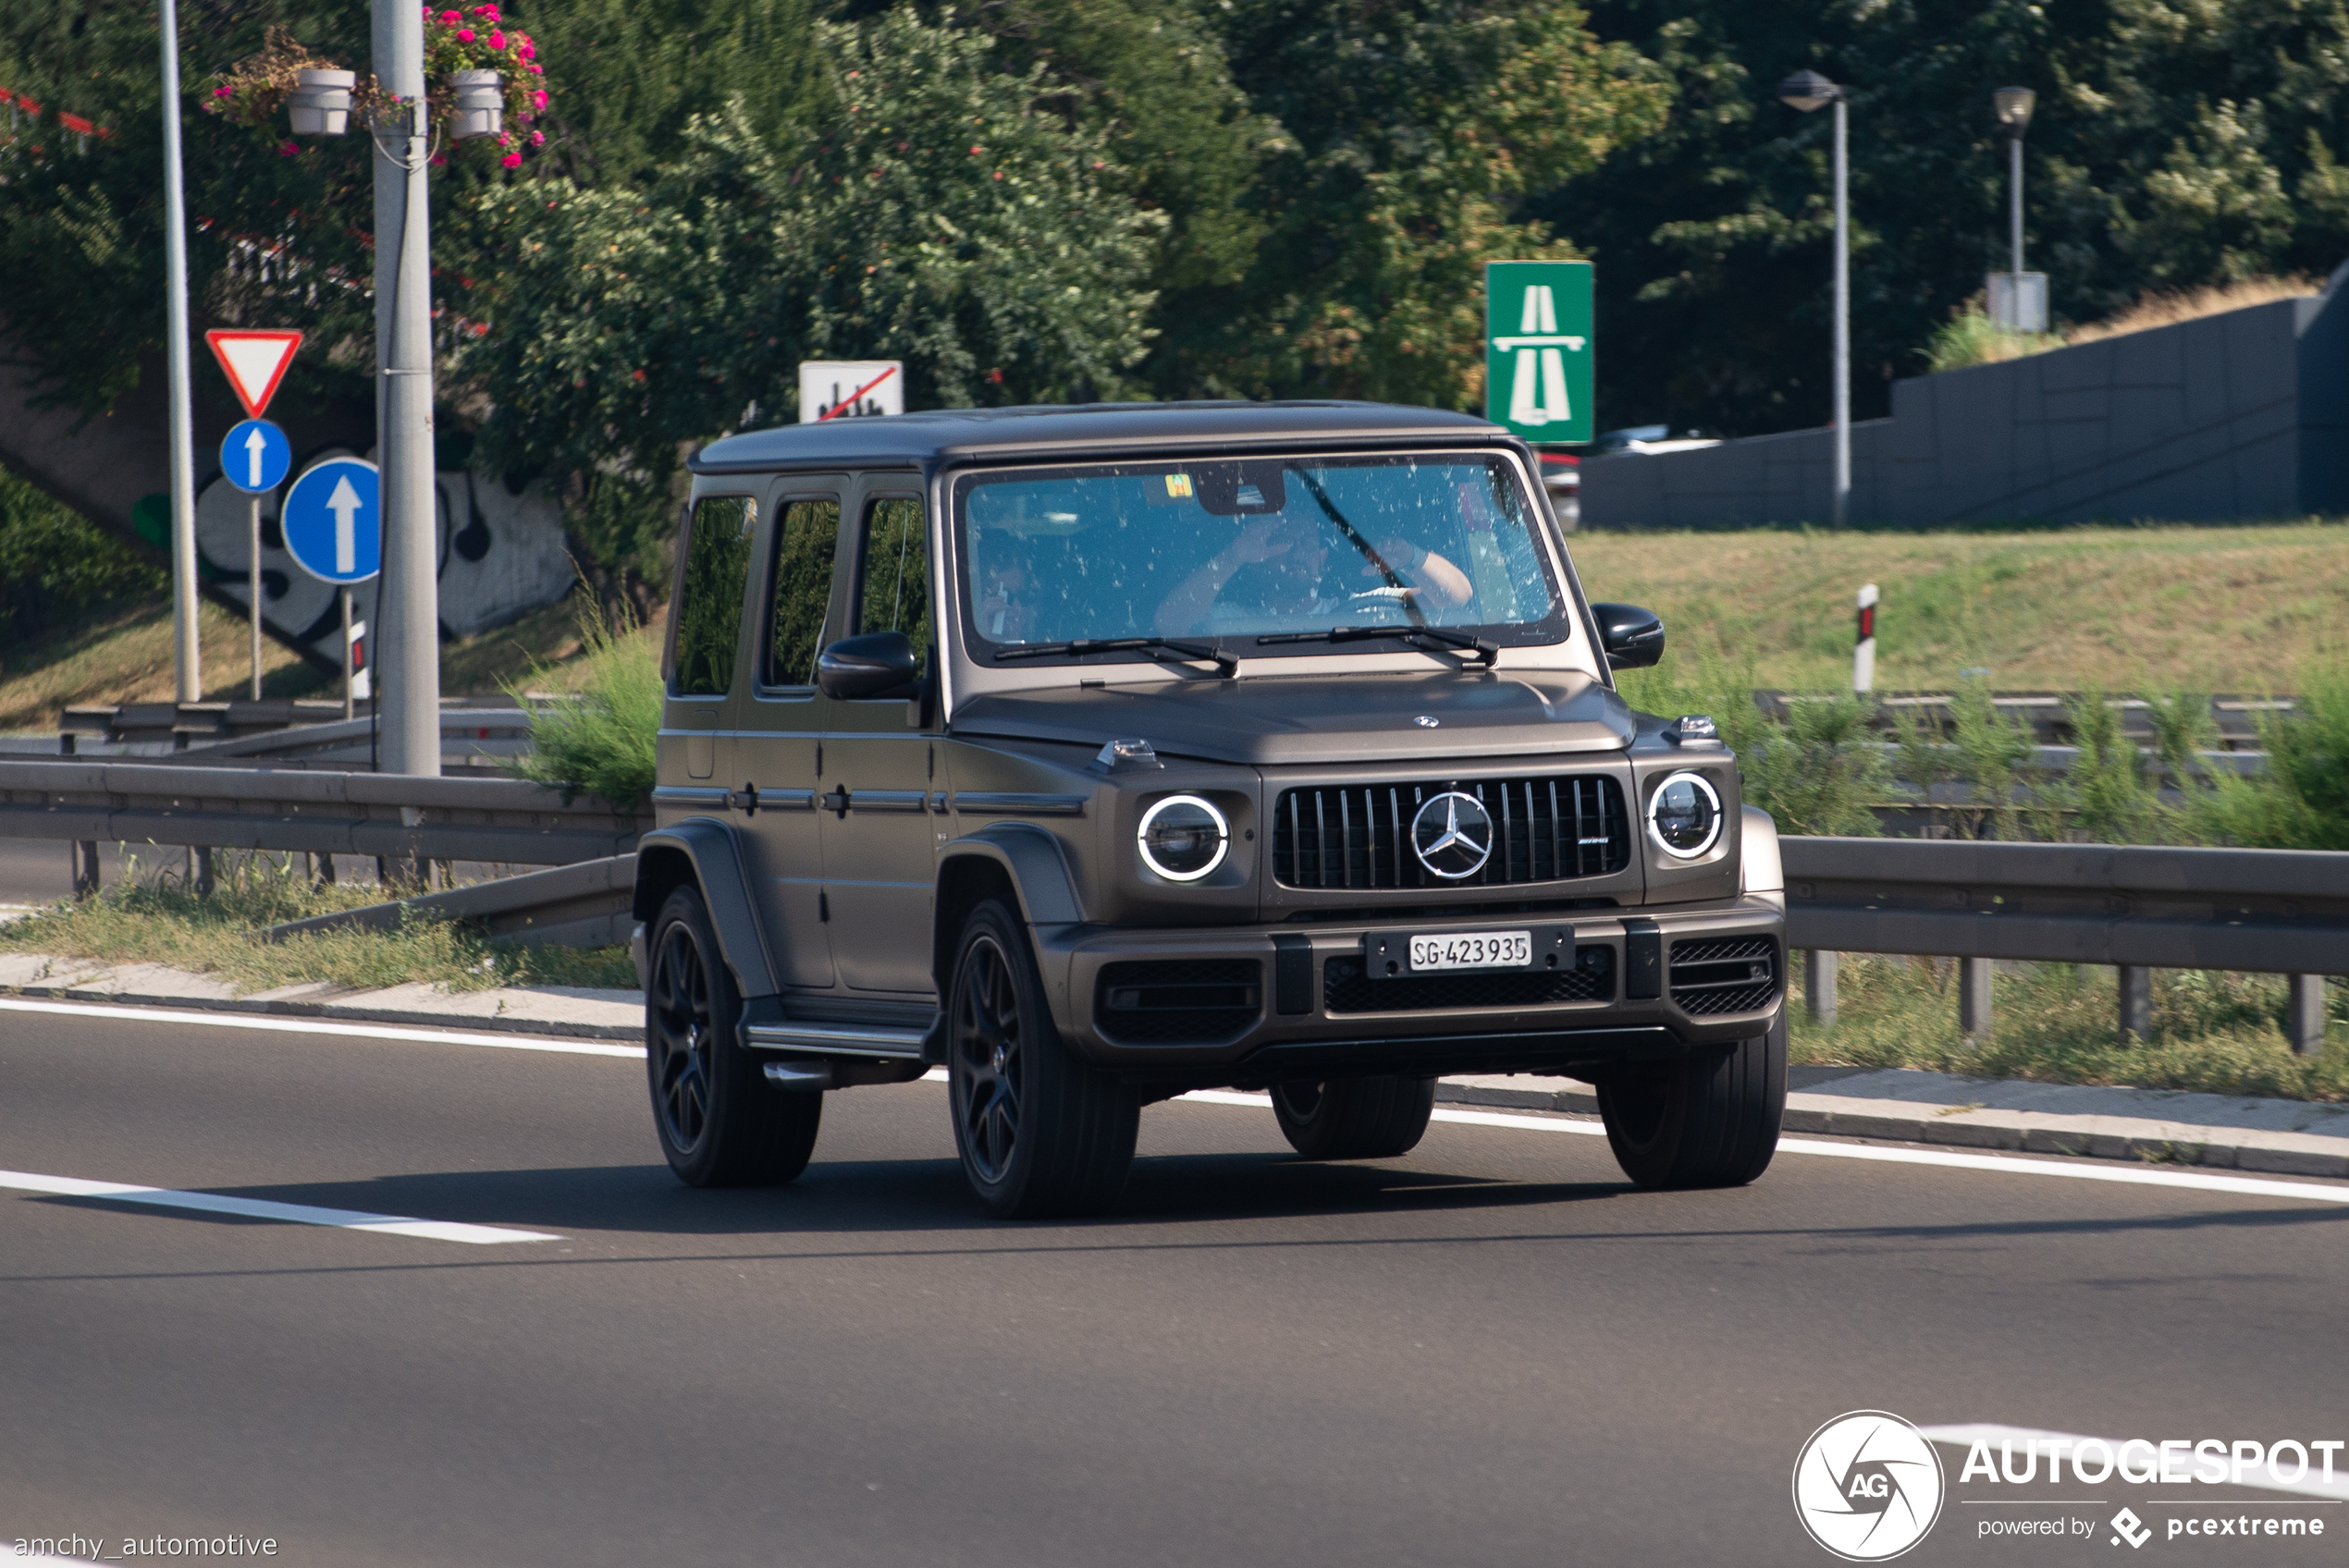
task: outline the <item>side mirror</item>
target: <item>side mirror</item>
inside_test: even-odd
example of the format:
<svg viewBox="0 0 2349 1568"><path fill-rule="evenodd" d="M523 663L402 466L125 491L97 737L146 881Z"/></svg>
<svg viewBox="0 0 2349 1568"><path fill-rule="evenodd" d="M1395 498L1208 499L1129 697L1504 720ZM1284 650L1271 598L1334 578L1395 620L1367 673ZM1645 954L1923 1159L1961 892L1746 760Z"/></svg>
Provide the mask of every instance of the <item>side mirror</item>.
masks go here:
<svg viewBox="0 0 2349 1568"><path fill-rule="evenodd" d="M1611 668L1633 668L1652 667L1661 660L1666 635L1661 619L1652 612L1637 606L1617 604L1593 604L1590 606L1599 629L1602 644Z"/></svg>
<svg viewBox="0 0 2349 1568"><path fill-rule="evenodd" d="M875 699L900 695L919 678L919 663L909 638L903 632L892 631L861 634L839 640L824 649L818 659L817 684L827 696L841 700Z"/></svg>

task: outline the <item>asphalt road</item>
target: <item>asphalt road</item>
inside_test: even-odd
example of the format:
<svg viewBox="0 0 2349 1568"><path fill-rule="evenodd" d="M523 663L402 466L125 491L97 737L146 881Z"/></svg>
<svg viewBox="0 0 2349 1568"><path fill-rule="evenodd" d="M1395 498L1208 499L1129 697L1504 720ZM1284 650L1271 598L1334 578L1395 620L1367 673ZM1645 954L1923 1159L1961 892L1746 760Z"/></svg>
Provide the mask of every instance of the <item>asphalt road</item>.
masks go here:
<svg viewBox="0 0 2349 1568"><path fill-rule="evenodd" d="M274 1538L279 1562L305 1564L1830 1563L1797 1525L1789 1476L1805 1437L1851 1409L2121 1437L2344 1438L2349 1205L1785 1152L1758 1185L1723 1194L1643 1194L1622 1182L1600 1138L1543 1126L1439 1123L1408 1158L1354 1167L1297 1161L1261 1107L1184 1101L1150 1108L1124 1211L1096 1223L1002 1225L981 1218L961 1186L939 1083L834 1095L809 1175L782 1191L693 1193L659 1164L636 1060L0 1007L0 1169L544 1232L553 1239L479 1244L13 1190L0 1200L0 1537ZM2138 1513L2158 1530L2176 1505L2328 1520L2323 1540L2147 1543L2167 1562L2338 1562L2349 1506L2231 1487L2082 1488L1995 1490ZM2134 1562L2106 1541L1982 1539L1982 1520L2035 1516L1958 1479L1962 1450L1944 1448L1949 1504L1907 1562Z"/></svg>

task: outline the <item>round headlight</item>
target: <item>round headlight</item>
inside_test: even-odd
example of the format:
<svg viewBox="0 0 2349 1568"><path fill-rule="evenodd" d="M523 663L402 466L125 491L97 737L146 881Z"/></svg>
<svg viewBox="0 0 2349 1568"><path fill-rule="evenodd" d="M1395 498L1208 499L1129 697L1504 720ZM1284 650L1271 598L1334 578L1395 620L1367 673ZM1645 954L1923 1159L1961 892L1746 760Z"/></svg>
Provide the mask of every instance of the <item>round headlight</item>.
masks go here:
<svg viewBox="0 0 2349 1568"><path fill-rule="evenodd" d="M1229 844L1228 825L1223 814L1210 802L1194 795L1174 795L1157 802L1143 815L1138 836L1140 856L1147 866L1160 876L1177 882L1195 881L1211 873L1224 859Z"/></svg>
<svg viewBox="0 0 2349 1568"><path fill-rule="evenodd" d="M1668 777L1654 790L1647 812L1649 834L1654 842L1667 854L1679 859L1694 859L1712 848L1719 835L1724 815L1716 790L1703 776L1684 771Z"/></svg>

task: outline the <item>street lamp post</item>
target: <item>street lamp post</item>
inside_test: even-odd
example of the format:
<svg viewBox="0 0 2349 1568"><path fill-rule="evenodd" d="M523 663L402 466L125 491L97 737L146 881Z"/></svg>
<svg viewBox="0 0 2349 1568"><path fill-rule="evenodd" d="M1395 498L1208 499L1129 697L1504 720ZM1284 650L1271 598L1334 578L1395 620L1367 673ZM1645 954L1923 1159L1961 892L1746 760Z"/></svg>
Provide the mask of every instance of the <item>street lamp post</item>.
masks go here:
<svg viewBox="0 0 2349 1568"><path fill-rule="evenodd" d="M1832 431L1833 458L1832 523L1839 528L1846 524L1851 486L1850 395L1850 312L1847 91L1808 68L1791 75L1778 85L1781 101L1804 114L1833 104L1834 301L1833 306Z"/></svg>
<svg viewBox="0 0 2349 1568"><path fill-rule="evenodd" d="M175 0L161 0L162 118L164 136L168 406L176 701L185 704L203 700L198 610L186 230L180 128L182 106L179 87Z"/></svg>
<svg viewBox="0 0 2349 1568"><path fill-rule="evenodd" d="M2011 198L2010 202L2011 265L2007 325L2020 331L2046 331L2047 324L2043 300L2026 300L2023 233L2023 140L2035 108L2036 93L2026 88L2008 87L1993 92L1995 116L2010 138Z"/></svg>

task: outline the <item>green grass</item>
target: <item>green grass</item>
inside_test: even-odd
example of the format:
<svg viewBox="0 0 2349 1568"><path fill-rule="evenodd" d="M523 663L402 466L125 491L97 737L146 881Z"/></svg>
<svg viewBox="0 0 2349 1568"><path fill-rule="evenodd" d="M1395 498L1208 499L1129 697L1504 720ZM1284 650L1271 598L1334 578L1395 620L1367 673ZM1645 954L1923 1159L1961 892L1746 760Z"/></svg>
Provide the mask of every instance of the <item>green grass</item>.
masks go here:
<svg viewBox="0 0 2349 1568"><path fill-rule="evenodd" d="M215 851L215 890L200 899L186 884L178 851L154 851L155 857L89 900L64 902L0 926L0 949L117 963L151 962L221 978L243 994L311 981L372 990L413 982L461 991L531 984L634 988L633 965L623 949L519 948L492 943L466 926L437 920L414 920L394 932L328 931L266 944L253 939L253 931L273 925L382 901L383 891L371 884L312 885L301 873L300 858L257 852Z"/></svg>
<svg viewBox="0 0 2349 1568"><path fill-rule="evenodd" d="M1962 669L1981 668L1998 691L2144 691L2289 692L2304 666L2343 646L2343 606L2349 606L2349 525L2337 520L2254 527L2106 526L2029 531L1640 533L1580 532L1570 540L1578 569L1592 599L1644 605L1665 618L1672 649L1690 666L1709 654L1765 686L1799 692L1850 689L1856 591L1865 582L1879 584L1877 690L1949 691Z"/></svg>
<svg viewBox="0 0 2349 1568"><path fill-rule="evenodd" d="M624 807L649 800L656 779L656 745L665 699L657 637L626 618L609 621L588 601L578 614L578 654L564 668L535 668L527 679L506 683L508 694L531 712L534 750L514 762L517 774L562 790L566 802L583 790ZM572 688L571 700L550 701L531 694L560 683Z"/></svg>
<svg viewBox="0 0 2349 1568"><path fill-rule="evenodd" d="M2281 1032L2286 984L2281 976L2195 971L2156 972L2152 1038L2125 1047L2117 1042L2116 976L2111 968L2048 963L1995 974L1992 1039L1976 1049L1957 1030L1956 962L1845 954L1839 968L1837 1023L1827 1030L1811 1024L1802 1003L1799 962L1789 1002L1794 1062L1911 1068L1971 1076L2329 1101L2349 1100L2349 992L2332 986L2327 1048L2314 1058L2293 1055Z"/></svg>

